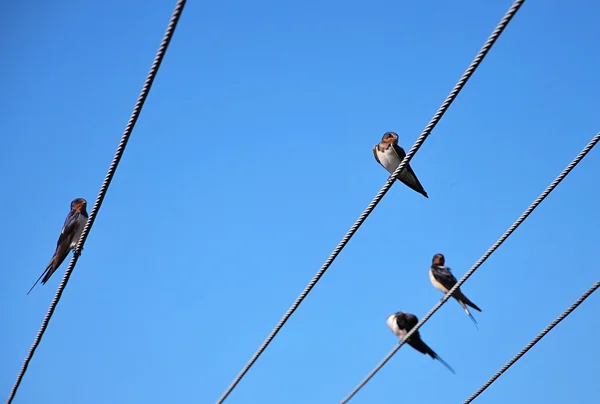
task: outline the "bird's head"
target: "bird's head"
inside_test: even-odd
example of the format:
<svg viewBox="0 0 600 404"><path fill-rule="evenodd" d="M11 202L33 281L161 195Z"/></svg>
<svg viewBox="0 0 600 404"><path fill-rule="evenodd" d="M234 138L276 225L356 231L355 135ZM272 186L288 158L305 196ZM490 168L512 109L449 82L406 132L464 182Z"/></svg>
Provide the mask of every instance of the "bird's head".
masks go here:
<svg viewBox="0 0 600 404"><path fill-rule="evenodd" d="M388 320L394 318L403 314L404 313L400 311L389 315L387 318Z"/></svg>
<svg viewBox="0 0 600 404"><path fill-rule="evenodd" d="M389 143L394 144L398 142L398 135L394 132L387 132L383 135L382 140L382 142L385 143Z"/></svg>
<svg viewBox="0 0 600 404"><path fill-rule="evenodd" d="M445 264L445 258L443 254L439 253L433 256L432 263L433 265L444 266Z"/></svg>
<svg viewBox="0 0 600 404"><path fill-rule="evenodd" d="M84 198L75 198L71 203L71 210L76 210L81 212L86 210L87 202Z"/></svg>

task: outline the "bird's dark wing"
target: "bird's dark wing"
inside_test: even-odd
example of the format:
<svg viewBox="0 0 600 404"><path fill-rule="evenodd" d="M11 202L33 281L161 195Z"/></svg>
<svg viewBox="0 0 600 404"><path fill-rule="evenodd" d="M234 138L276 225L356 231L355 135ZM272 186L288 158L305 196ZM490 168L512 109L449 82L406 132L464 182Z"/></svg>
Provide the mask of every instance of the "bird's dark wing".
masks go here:
<svg viewBox="0 0 600 404"><path fill-rule="evenodd" d="M418 319L415 315L408 313L403 313L397 317L398 327L408 332L414 328L418 323ZM424 354L428 354L431 350L426 346L421 339L418 329L407 341L409 345L418 351Z"/></svg>
<svg viewBox="0 0 600 404"><path fill-rule="evenodd" d="M378 145L375 145L372 150L375 158L377 162L381 165L382 165L378 157L377 153L377 149Z"/></svg>
<svg viewBox="0 0 600 404"><path fill-rule="evenodd" d="M405 313L404 318L405 316L405 322L404 329L408 332L418 324L418 318L414 315L409 313Z"/></svg>
<svg viewBox="0 0 600 404"><path fill-rule="evenodd" d="M424 343L419 335L414 334L407 342L409 345L419 352L430 356L435 359L436 358L436 354L435 353L429 346Z"/></svg>
<svg viewBox="0 0 600 404"><path fill-rule="evenodd" d="M398 157L400 162L406 157L406 153L405 153L404 149L397 144L393 144L393 148L395 152Z"/></svg>
<svg viewBox="0 0 600 404"><path fill-rule="evenodd" d="M81 213L76 210L71 210L67 216L64 223L62 230L57 242L57 251L62 244L70 245L75 231L78 225L78 221L80 217Z"/></svg>
<svg viewBox="0 0 600 404"><path fill-rule="evenodd" d="M51 268L49 272L42 281L43 285L63 262L68 255L71 249L71 244L73 241L78 242L74 238L79 222L82 217L82 213L76 210L71 210L68 214L58 240L54 256L49 264Z"/></svg>
<svg viewBox="0 0 600 404"><path fill-rule="evenodd" d="M57 242L55 253L45 269L38 279L33 285L27 294L29 294L31 291L40 280L41 280L44 285L63 262L69 253L72 240L76 230L81 213L76 210L71 210L67 216Z"/></svg>
<svg viewBox="0 0 600 404"><path fill-rule="evenodd" d="M457 282L457 280L451 272L450 268L444 266L434 265L431 268L432 273L437 281L444 286L448 290L452 288Z"/></svg>
<svg viewBox="0 0 600 404"><path fill-rule="evenodd" d="M406 164L397 179L417 192L420 193L426 197L428 196L422 185L410 165L411 164ZM394 143L393 148L399 159L399 164L406 156L405 151L398 145Z"/></svg>
<svg viewBox="0 0 600 404"><path fill-rule="evenodd" d="M418 323L418 319L413 315L409 313L399 312L396 315L396 323L399 329L408 332Z"/></svg>

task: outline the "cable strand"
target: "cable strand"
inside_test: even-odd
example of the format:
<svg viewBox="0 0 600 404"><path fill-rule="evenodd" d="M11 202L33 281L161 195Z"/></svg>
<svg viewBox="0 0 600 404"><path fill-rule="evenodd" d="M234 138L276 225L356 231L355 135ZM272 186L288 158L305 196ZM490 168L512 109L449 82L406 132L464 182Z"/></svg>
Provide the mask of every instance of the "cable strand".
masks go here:
<svg viewBox="0 0 600 404"><path fill-rule="evenodd" d="M475 71L525 0L516 0L498 25L448 96L395 171L388 179L386 183L335 248L333 252L275 327L217 402L217 404L222 404L229 395L265 350L291 316L327 270L352 237L390 189L401 171L410 161L429 135Z"/></svg>
<svg viewBox="0 0 600 404"><path fill-rule="evenodd" d="M11 404L32 358L46 330L50 320L60 299L77 262L89 233L109 187L141 111L173 35L187 0L178 0L166 30L164 36L129 120L127 124L105 178L102 184L98 195L74 252L68 267L45 316L41 326L18 374L6 403Z"/></svg>
<svg viewBox="0 0 600 404"><path fill-rule="evenodd" d="M575 303L574 303L541 332L531 341L516 355L497 372L480 388L463 403L465 404L469 404L482 393L516 362L523 356L547 334L557 325L576 309L583 302L600 287L600 281L597 281L594 285L587 290L583 295L579 297Z"/></svg>
<svg viewBox="0 0 600 404"><path fill-rule="evenodd" d="M438 309L449 300L453 293L465 283L468 278L490 257L495 250L503 244L506 240L525 220L572 170L600 140L600 133L598 133L575 158L526 210L492 246L486 252L448 292L418 323L414 328L410 330L404 338L398 344L352 392L345 398L340 403L345 404L377 373L420 327L429 320Z"/></svg>

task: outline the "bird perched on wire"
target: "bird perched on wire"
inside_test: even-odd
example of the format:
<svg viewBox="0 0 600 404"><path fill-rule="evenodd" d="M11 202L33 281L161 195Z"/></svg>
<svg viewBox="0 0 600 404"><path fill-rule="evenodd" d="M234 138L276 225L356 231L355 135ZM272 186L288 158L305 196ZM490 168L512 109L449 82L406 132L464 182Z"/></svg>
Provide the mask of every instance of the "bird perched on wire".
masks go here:
<svg viewBox="0 0 600 404"><path fill-rule="evenodd" d="M403 339L409 331L417 325L418 319L415 315L404 312L398 312L387 317L387 325L395 335L402 339ZM438 355L427 345L421 339L418 329L406 342L413 348L419 352L428 355L434 359L436 359L449 369L455 375L455 371Z"/></svg>
<svg viewBox="0 0 600 404"><path fill-rule="evenodd" d="M75 248L77 244L88 219L88 214L86 210L87 202L84 198L76 198L71 203L71 209L67 216L59 237L57 243L55 252L45 270L31 288L27 294L29 294L41 278L41 283L45 284L63 262L71 250Z"/></svg>
<svg viewBox="0 0 600 404"><path fill-rule="evenodd" d="M398 144L398 135L394 132L386 132L379 143L373 147L373 153L376 160L381 165L392 175L406 155L405 151ZM428 198L428 194L424 189L411 167L410 164L406 164L398 176L397 179L415 191Z"/></svg>
<svg viewBox="0 0 600 404"><path fill-rule="evenodd" d="M444 255L438 253L433 256L432 263L429 272L430 280L434 287L445 294L457 283L457 280L452 273L450 268L445 265L445 259ZM477 328L477 323L467 306L468 306L480 312L483 311L465 296L459 287L452 295L463 308L468 316L469 316Z"/></svg>

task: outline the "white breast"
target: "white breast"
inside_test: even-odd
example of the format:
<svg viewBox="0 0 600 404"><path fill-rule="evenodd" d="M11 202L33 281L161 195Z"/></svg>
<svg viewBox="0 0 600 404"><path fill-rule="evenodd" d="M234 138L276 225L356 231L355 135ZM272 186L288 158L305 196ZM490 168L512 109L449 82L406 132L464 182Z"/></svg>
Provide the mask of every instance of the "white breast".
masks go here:
<svg viewBox="0 0 600 404"><path fill-rule="evenodd" d="M387 324L391 331L397 336L401 338L402 338L406 335L406 331L400 329L397 324L395 315L389 315L387 319Z"/></svg>
<svg viewBox="0 0 600 404"><path fill-rule="evenodd" d="M446 294L448 291L442 284L435 279L432 269L430 268L429 274L430 280L434 287L443 293Z"/></svg>
<svg viewBox="0 0 600 404"><path fill-rule="evenodd" d="M400 163L400 161L392 146L391 146L383 152L377 151L379 160L384 167L391 173L393 173Z"/></svg>

